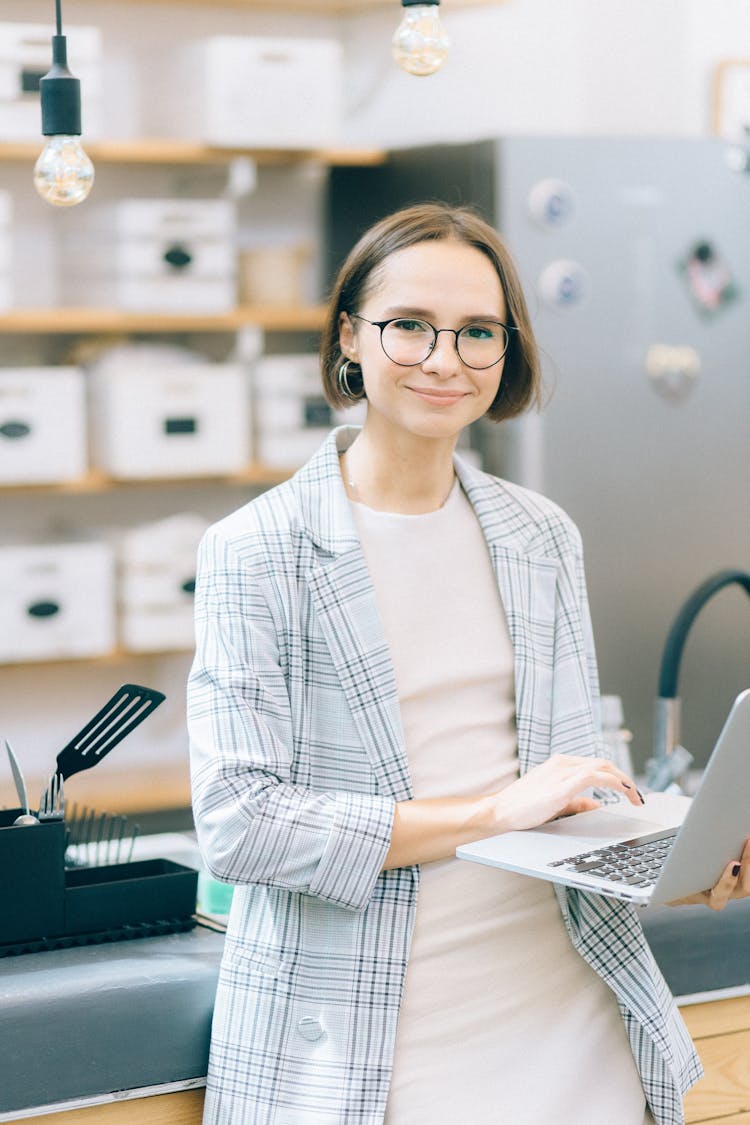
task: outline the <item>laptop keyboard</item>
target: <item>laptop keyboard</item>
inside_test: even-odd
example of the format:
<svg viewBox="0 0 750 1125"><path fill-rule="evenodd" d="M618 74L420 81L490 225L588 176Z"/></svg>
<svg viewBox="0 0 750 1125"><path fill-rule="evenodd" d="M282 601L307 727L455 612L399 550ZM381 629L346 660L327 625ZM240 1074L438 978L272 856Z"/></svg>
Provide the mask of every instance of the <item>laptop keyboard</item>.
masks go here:
<svg viewBox="0 0 750 1125"><path fill-rule="evenodd" d="M672 829L575 855L550 863L549 867L555 867L625 884L646 887L655 884L678 833Z"/></svg>

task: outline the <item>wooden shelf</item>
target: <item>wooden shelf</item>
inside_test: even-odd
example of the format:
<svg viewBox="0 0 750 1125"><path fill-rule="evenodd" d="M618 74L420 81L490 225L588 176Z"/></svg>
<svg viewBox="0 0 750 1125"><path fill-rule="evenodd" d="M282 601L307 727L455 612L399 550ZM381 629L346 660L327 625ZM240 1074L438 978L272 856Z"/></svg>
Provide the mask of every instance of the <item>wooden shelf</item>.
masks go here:
<svg viewBox="0 0 750 1125"><path fill-rule="evenodd" d="M254 326L267 331L319 331L324 324L325 306L270 306L240 306L230 312L218 314L191 314L145 313L82 307L65 307L11 310L0 316L0 334L94 334L234 332L243 327Z"/></svg>
<svg viewBox="0 0 750 1125"><path fill-rule="evenodd" d="M204 476L156 477L129 479L114 478L95 469L75 480L57 483L27 484L0 484L0 494L7 496L16 494L39 493L62 495L93 495L135 487L156 488L210 485L247 486L270 487L288 479L296 470L292 467L284 469L267 466L259 462L251 462L243 472L229 475Z"/></svg>
<svg viewBox="0 0 750 1125"><path fill-rule="evenodd" d="M216 6L251 10L323 15L348 15L381 9L393 8L395 0L217 0ZM461 8L498 7L507 0L444 0L446 11ZM206 0L165 0L174 6L206 6ZM137 3L145 4L165 1L163 0L136 0Z"/></svg>
<svg viewBox="0 0 750 1125"><path fill-rule="evenodd" d="M291 165L310 162L333 166L371 166L384 163L387 159L387 152L381 149L371 148L354 149L340 148L302 150L298 149L257 149L213 147L202 143L171 138L145 138L87 142L84 137L85 150L95 164L172 165L224 165L239 157L248 157L263 165ZM0 161L34 163L38 157L42 140L38 142L0 142Z"/></svg>

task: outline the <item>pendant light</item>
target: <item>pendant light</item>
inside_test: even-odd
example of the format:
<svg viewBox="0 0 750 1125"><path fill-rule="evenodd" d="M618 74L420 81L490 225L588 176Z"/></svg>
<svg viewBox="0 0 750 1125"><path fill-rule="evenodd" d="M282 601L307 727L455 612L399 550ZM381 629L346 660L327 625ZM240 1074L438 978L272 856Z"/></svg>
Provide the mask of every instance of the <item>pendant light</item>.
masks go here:
<svg viewBox="0 0 750 1125"><path fill-rule="evenodd" d="M52 66L48 73L40 79L40 90L42 121L42 134L48 139L34 167L34 184L39 195L50 204L57 206L72 206L86 199L94 183L94 166L80 144L81 124L81 106L80 81L73 76L67 66L67 49L66 38L62 33L61 0L56 0L56 33L52 38Z"/></svg>
<svg viewBox="0 0 750 1125"><path fill-rule="evenodd" d="M403 18L393 37L392 44L392 54L399 66L412 75L427 76L436 73L445 61L450 43L440 20L439 11L440 0L402 0Z"/></svg>

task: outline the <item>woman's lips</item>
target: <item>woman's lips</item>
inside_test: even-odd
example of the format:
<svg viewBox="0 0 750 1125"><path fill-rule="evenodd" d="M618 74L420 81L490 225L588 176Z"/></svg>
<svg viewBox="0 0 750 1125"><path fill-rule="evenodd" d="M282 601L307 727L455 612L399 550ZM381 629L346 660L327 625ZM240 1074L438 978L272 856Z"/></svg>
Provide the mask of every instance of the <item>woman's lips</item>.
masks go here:
<svg viewBox="0 0 750 1125"><path fill-rule="evenodd" d="M454 404L464 398L468 392L444 392L423 388L416 388L410 387L409 389L424 401L433 405L444 406L448 406Z"/></svg>

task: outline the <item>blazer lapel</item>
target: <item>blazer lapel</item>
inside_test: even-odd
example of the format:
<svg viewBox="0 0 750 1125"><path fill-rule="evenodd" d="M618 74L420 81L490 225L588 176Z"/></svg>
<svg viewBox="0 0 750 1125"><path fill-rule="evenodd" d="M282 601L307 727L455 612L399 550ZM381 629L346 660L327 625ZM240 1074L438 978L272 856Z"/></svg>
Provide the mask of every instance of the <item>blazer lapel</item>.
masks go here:
<svg viewBox="0 0 750 1125"><path fill-rule="evenodd" d="M523 775L530 766L540 763L548 755L551 735L554 667L555 606L558 568L555 561L528 548L537 531L535 523L512 502L501 483L455 458L456 471L478 518L487 542L514 650L517 737L520 771Z"/></svg>
<svg viewBox="0 0 750 1125"><path fill-rule="evenodd" d="M357 535L339 469L338 456L359 432L353 427L335 429L319 452L297 476L302 486L298 493L305 528L316 546L314 563L305 577L329 652L356 726L381 791L397 800L408 800L412 795L395 675L376 602L375 593Z"/></svg>

